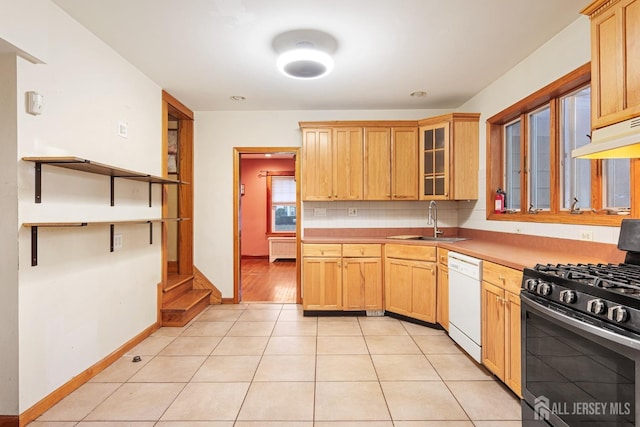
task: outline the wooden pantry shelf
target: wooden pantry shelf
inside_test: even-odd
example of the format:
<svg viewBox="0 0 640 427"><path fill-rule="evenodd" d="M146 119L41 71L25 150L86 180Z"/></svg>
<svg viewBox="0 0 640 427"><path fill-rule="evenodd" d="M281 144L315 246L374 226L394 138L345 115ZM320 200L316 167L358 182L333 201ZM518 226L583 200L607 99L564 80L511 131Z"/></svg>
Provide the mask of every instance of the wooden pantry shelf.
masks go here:
<svg viewBox="0 0 640 427"><path fill-rule="evenodd" d="M22 160L35 163L35 203L41 203L42 197L41 198L42 188L41 184L42 178L42 165L48 165L106 176L110 176L111 206L115 206L114 188L115 178L119 178L137 181L146 182L149 184L149 207L152 207L152 184L187 184L186 182L152 175L120 168L73 156L47 156L45 157L23 157Z"/></svg>
<svg viewBox="0 0 640 427"><path fill-rule="evenodd" d="M120 224L149 224L149 244L153 244L153 223L175 221L182 221L189 220L189 218L158 218L156 219L144 219L122 220L101 221L81 222L37 222L23 223L23 227L30 227L31 231L31 265L36 266L38 262L38 229L43 228L84 227L91 224L102 225L108 224L110 227L110 252L114 252L115 229L115 225Z"/></svg>

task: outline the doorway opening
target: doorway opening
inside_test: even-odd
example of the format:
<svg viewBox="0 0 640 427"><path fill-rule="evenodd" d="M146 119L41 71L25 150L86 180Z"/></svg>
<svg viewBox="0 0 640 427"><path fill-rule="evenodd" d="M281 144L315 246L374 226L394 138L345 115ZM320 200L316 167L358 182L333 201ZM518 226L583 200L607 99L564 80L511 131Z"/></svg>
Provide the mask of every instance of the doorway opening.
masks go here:
<svg viewBox="0 0 640 427"><path fill-rule="evenodd" d="M300 256L300 197L298 148L266 147L257 148L234 148L234 302L264 302L301 303L299 260Z"/></svg>

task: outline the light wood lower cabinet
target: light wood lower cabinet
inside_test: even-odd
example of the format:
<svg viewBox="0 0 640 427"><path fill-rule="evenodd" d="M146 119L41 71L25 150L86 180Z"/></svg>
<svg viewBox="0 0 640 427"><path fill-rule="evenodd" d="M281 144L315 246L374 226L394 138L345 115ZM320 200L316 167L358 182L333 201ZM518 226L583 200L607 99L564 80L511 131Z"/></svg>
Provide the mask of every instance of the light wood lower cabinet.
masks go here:
<svg viewBox="0 0 640 427"><path fill-rule="evenodd" d="M516 270L485 261L483 265L482 300L482 363L518 395L521 396L521 343L520 339L521 333L520 304L519 290L522 277L522 273Z"/></svg>
<svg viewBox="0 0 640 427"><path fill-rule="evenodd" d="M381 244L303 244L303 309L308 311L321 310L382 310L383 302L381 248Z"/></svg>
<svg viewBox="0 0 640 427"><path fill-rule="evenodd" d="M387 245L385 252L385 310L431 323L436 323L436 263L428 260L435 260L435 247L430 247ZM395 258L395 256L403 256L403 258Z"/></svg>
<svg viewBox="0 0 640 427"><path fill-rule="evenodd" d="M504 380L505 342L505 325L504 290L487 282L482 282L482 289L482 359L483 363L489 370L497 375L500 379Z"/></svg>
<svg viewBox="0 0 640 427"><path fill-rule="evenodd" d="M308 257L303 258L303 282L304 286L303 293L303 310L342 310L342 279L341 258L334 258L328 257L324 258Z"/></svg>
<svg viewBox="0 0 640 427"><path fill-rule="evenodd" d="M521 308L519 295L505 291L505 364L505 373L504 382L519 396L521 396Z"/></svg>
<svg viewBox="0 0 640 427"><path fill-rule="evenodd" d="M438 259L437 283L436 322L442 326L445 330L449 331L449 283L448 260L448 250L440 248L437 249Z"/></svg>
<svg viewBox="0 0 640 427"><path fill-rule="evenodd" d="M383 297L382 282L382 266L380 258L343 258L343 310L381 310L383 307L382 301Z"/></svg>

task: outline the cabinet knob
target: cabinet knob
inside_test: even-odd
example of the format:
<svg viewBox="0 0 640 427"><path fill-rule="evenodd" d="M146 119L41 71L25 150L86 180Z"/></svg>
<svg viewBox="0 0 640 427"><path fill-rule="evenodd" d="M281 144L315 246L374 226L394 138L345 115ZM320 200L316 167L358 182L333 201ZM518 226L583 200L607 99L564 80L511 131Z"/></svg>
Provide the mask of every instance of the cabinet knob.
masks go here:
<svg viewBox="0 0 640 427"><path fill-rule="evenodd" d="M361 255L364 255L364 249L361 248L360 251Z"/></svg>
<svg viewBox="0 0 640 427"><path fill-rule="evenodd" d="M321 255L324 255L324 250L322 250L320 251Z"/></svg>

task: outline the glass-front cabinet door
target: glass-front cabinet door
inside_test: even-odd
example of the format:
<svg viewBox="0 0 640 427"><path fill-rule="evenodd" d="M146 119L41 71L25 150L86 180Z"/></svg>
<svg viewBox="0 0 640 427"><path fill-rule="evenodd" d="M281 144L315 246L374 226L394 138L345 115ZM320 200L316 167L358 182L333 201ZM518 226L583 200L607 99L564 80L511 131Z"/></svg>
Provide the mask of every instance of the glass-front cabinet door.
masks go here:
<svg viewBox="0 0 640 427"><path fill-rule="evenodd" d="M449 199L449 123L448 123L420 127L420 199L427 200L436 199Z"/></svg>

